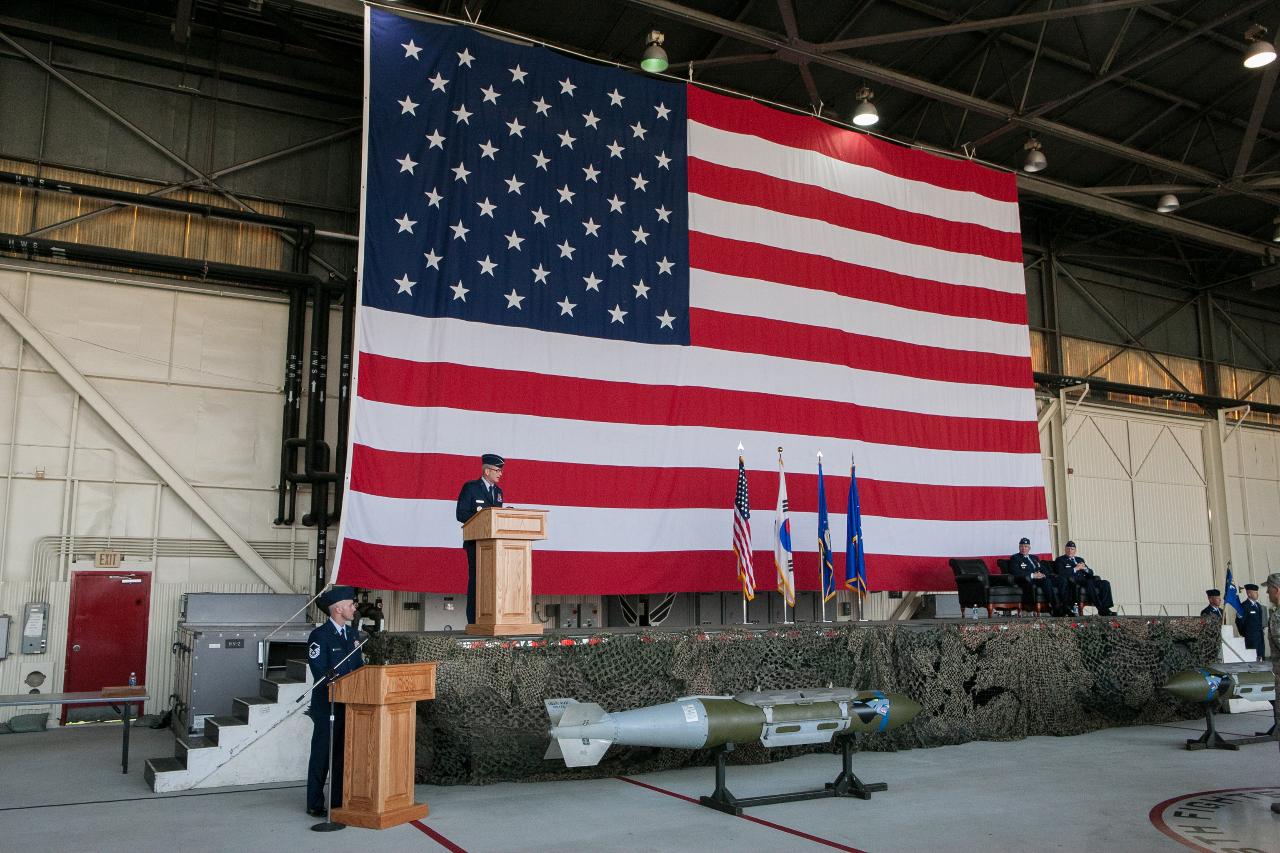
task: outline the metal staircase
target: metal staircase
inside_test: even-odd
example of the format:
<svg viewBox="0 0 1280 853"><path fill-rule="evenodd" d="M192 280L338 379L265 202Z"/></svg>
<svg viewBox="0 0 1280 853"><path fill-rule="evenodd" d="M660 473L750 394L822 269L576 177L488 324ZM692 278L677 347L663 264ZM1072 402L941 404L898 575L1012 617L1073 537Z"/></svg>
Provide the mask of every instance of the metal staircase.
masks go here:
<svg viewBox="0 0 1280 853"><path fill-rule="evenodd" d="M144 773L146 781L153 792L162 793L201 788L304 780L306 775L312 725L305 712L309 700L297 701L309 692L312 680L305 661L288 661L286 676L272 676L260 679L259 696L234 698L230 715L206 718L204 734L178 737L173 757L147 759Z"/></svg>

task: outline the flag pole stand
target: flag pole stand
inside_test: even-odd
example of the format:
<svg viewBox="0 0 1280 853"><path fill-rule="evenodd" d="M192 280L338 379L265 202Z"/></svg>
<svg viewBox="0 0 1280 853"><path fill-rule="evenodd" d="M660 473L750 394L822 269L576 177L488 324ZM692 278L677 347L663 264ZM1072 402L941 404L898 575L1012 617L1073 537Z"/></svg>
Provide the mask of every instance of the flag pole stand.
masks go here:
<svg viewBox="0 0 1280 853"><path fill-rule="evenodd" d="M742 599L742 616L743 614L742 622L744 626L748 624L748 602L745 596Z"/></svg>

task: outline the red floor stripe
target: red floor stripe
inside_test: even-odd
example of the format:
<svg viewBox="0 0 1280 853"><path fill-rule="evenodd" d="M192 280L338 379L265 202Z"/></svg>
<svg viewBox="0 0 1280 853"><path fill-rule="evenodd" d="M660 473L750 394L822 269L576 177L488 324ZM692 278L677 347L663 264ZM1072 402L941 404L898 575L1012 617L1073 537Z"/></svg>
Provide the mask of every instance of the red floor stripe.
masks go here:
<svg viewBox="0 0 1280 853"><path fill-rule="evenodd" d="M867 853L857 848L849 846L827 839L822 838L796 829L745 814L737 816L742 819L786 833L835 849L852 853ZM656 786L623 776L617 776L616 779L697 805L701 805L697 799Z"/></svg>
<svg viewBox="0 0 1280 853"><path fill-rule="evenodd" d="M409 823L452 853L468 853L465 849L459 846L424 824L418 820L414 820Z"/></svg>

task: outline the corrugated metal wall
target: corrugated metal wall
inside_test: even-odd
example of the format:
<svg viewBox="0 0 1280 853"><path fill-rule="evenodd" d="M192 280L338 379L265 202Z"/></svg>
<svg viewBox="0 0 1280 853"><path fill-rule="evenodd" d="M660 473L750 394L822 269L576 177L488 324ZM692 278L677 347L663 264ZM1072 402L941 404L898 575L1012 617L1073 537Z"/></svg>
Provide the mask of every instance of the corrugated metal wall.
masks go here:
<svg viewBox="0 0 1280 853"><path fill-rule="evenodd" d="M1090 565L1111 582L1116 599L1129 612L1186 612L1199 609L1204 591L1213 581L1202 423L1172 417L1153 418L1086 407L1076 410L1065 423L1069 533Z"/></svg>
<svg viewBox="0 0 1280 853"><path fill-rule="evenodd" d="M1223 450L1234 581L1241 584L1252 581L1261 585L1269 573L1280 570L1280 432L1240 426L1227 438Z"/></svg>
<svg viewBox="0 0 1280 853"><path fill-rule="evenodd" d="M10 632L10 657L0 664L0 694L17 694L31 692L23 681L29 671L39 671L47 677L40 687L41 692L49 693L61 691L63 682L63 670L66 651L66 633L65 620L60 630L50 626L46 653L26 655L20 653L22 625L18 624L27 604L33 602L47 602L50 606L50 613L66 612L69 602L70 583L65 582L46 585L26 582L0 583L0 613L6 613L14 617L15 623ZM0 707L0 722L20 714L46 711L48 706L34 707Z"/></svg>

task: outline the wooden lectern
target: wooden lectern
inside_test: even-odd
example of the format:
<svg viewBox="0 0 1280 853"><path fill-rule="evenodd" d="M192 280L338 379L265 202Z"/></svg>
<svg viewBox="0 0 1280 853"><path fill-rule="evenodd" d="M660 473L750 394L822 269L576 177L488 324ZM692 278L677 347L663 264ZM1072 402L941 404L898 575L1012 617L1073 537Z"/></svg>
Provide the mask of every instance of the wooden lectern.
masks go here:
<svg viewBox="0 0 1280 853"><path fill-rule="evenodd" d="M346 703L346 726L344 750L343 805L332 810L332 820L342 824L380 830L428 815L428 804L414 802L416 702L435 698L435 663L423 663L379 666L367 665L335 680L329 688L332 701Z"/></svg>
<svg viewBox="0 0 1280 853"><path fill-rule="evenodd" d="M531 584L532 558L531 541L546 538L546 510L491 507L478 512L463 526L463 540L476 542L476 623L467 625L465 633L484 636L540 634L544 631L541 623L533 621Z"/></svg>

